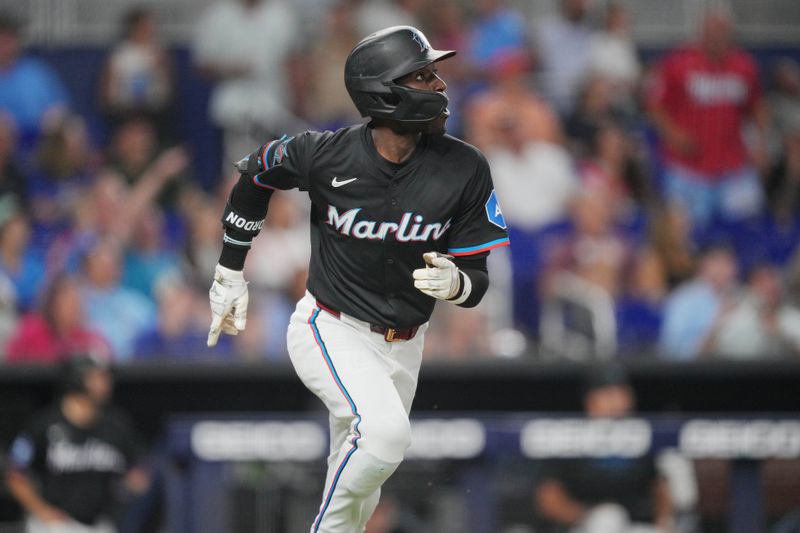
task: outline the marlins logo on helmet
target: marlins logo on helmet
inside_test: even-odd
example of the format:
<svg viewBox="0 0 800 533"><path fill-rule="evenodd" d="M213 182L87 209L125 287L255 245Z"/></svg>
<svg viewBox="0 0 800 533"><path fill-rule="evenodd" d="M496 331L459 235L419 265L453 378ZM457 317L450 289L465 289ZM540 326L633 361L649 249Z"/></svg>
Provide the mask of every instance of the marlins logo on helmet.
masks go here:
<svg viewBox="0 0 800 533"><path fill-rule="evenodd" d="M420 52L424 52L426 50L430 49L430 45L423 38L419 33L415 32L411 32L413 41L419 44L420 48Z"/></svg>

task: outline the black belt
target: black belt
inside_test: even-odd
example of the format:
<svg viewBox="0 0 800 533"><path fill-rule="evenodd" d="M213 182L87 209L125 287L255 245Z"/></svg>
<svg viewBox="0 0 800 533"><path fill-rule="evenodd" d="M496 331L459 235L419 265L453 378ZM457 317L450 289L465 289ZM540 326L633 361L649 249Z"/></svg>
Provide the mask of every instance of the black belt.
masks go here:
<svg viewBox="0 0 800 533"><path fill-rule="evenodd" d="M415 336L419 328L418 326L406 328L395 328L374 324L370 324L370 331L381 334L387 342L392 342L410 340ZM340 319L341 314L340 312L323 303L316 299L316 303L319 308Z"/></svg>

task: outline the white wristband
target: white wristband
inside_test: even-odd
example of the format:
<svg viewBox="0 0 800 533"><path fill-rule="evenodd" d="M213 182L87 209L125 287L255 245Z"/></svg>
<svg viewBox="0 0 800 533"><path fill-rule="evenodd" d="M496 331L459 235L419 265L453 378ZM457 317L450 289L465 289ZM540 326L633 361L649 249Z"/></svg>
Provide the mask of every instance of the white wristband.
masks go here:
<svg viewBox="0 0 800 533"><path fill-rule="evenodd" d="M459 275L462 281L462 286L461 295L457 299L449 300L452 303L457 305L465 302L468 298L471 292L472 287L470 278L463 271L459 271Z"/></svg>

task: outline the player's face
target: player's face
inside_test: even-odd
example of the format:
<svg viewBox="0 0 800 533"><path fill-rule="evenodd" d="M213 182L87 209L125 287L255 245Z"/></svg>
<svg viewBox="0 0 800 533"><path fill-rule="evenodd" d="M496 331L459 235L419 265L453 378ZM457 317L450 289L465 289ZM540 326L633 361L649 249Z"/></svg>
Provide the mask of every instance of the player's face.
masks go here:
<svg viewBox="0 0 800 533"><path fill-rule="evenodd" d="M608 418L618 418L630 415L633 410L634 404L634 399L632 390L628 386L616 385L612 385L595 389L587 393L584 401L586 413L591 417Z"/></svg>
<svg viewBox="0 0 800 533"><path fill-rule="evenodd" d="M408 74L397 80L399 84L410 88L445 93L447 85L438 75L438 71L435 62L423 68ZM435 134L441 134L445 132L445 123L450 114L448 109L445 109L440 116L431 123L426 133Z"/></svg>
<svg viewBox="0 0 800 533"><path fill-rule="evenodd" d="M399 84L409 87L422 90L427 90L439 92L444 92L447 87L446 83L439 77L437 68L435 63L434 63L406 75L399 80Z"/></svg>

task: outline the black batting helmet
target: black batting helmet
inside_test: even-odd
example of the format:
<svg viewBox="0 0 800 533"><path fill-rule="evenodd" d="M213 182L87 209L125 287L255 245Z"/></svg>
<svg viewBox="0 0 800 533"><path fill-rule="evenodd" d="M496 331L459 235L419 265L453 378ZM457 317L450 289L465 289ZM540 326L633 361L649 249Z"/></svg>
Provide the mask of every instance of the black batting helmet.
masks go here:
<svg viewBox="0 0 800 533"><path fill-rule="evenodd" d="M61 364L60 372L59 387L61 394L76 393L80 393L84 394L88 392L86 384L86 376L89 371L94 369L109 370L109 366L108 362L95 356L89 355L76 355L65 361Z"/></svg>
<svg viewBox="0 0 800 533"><path fill-rule="evenodd" d="M453 56L457 52L434 50L422 32L412 26L393 26L371 34L358 43L348 56L345 65L345 85L350 96L361 115L379 119L385 119L405 124L425 123L434 120L444 112L448 104L447 96L439 92L409 88L396 83L397 79L433 63Z"/></svg>

